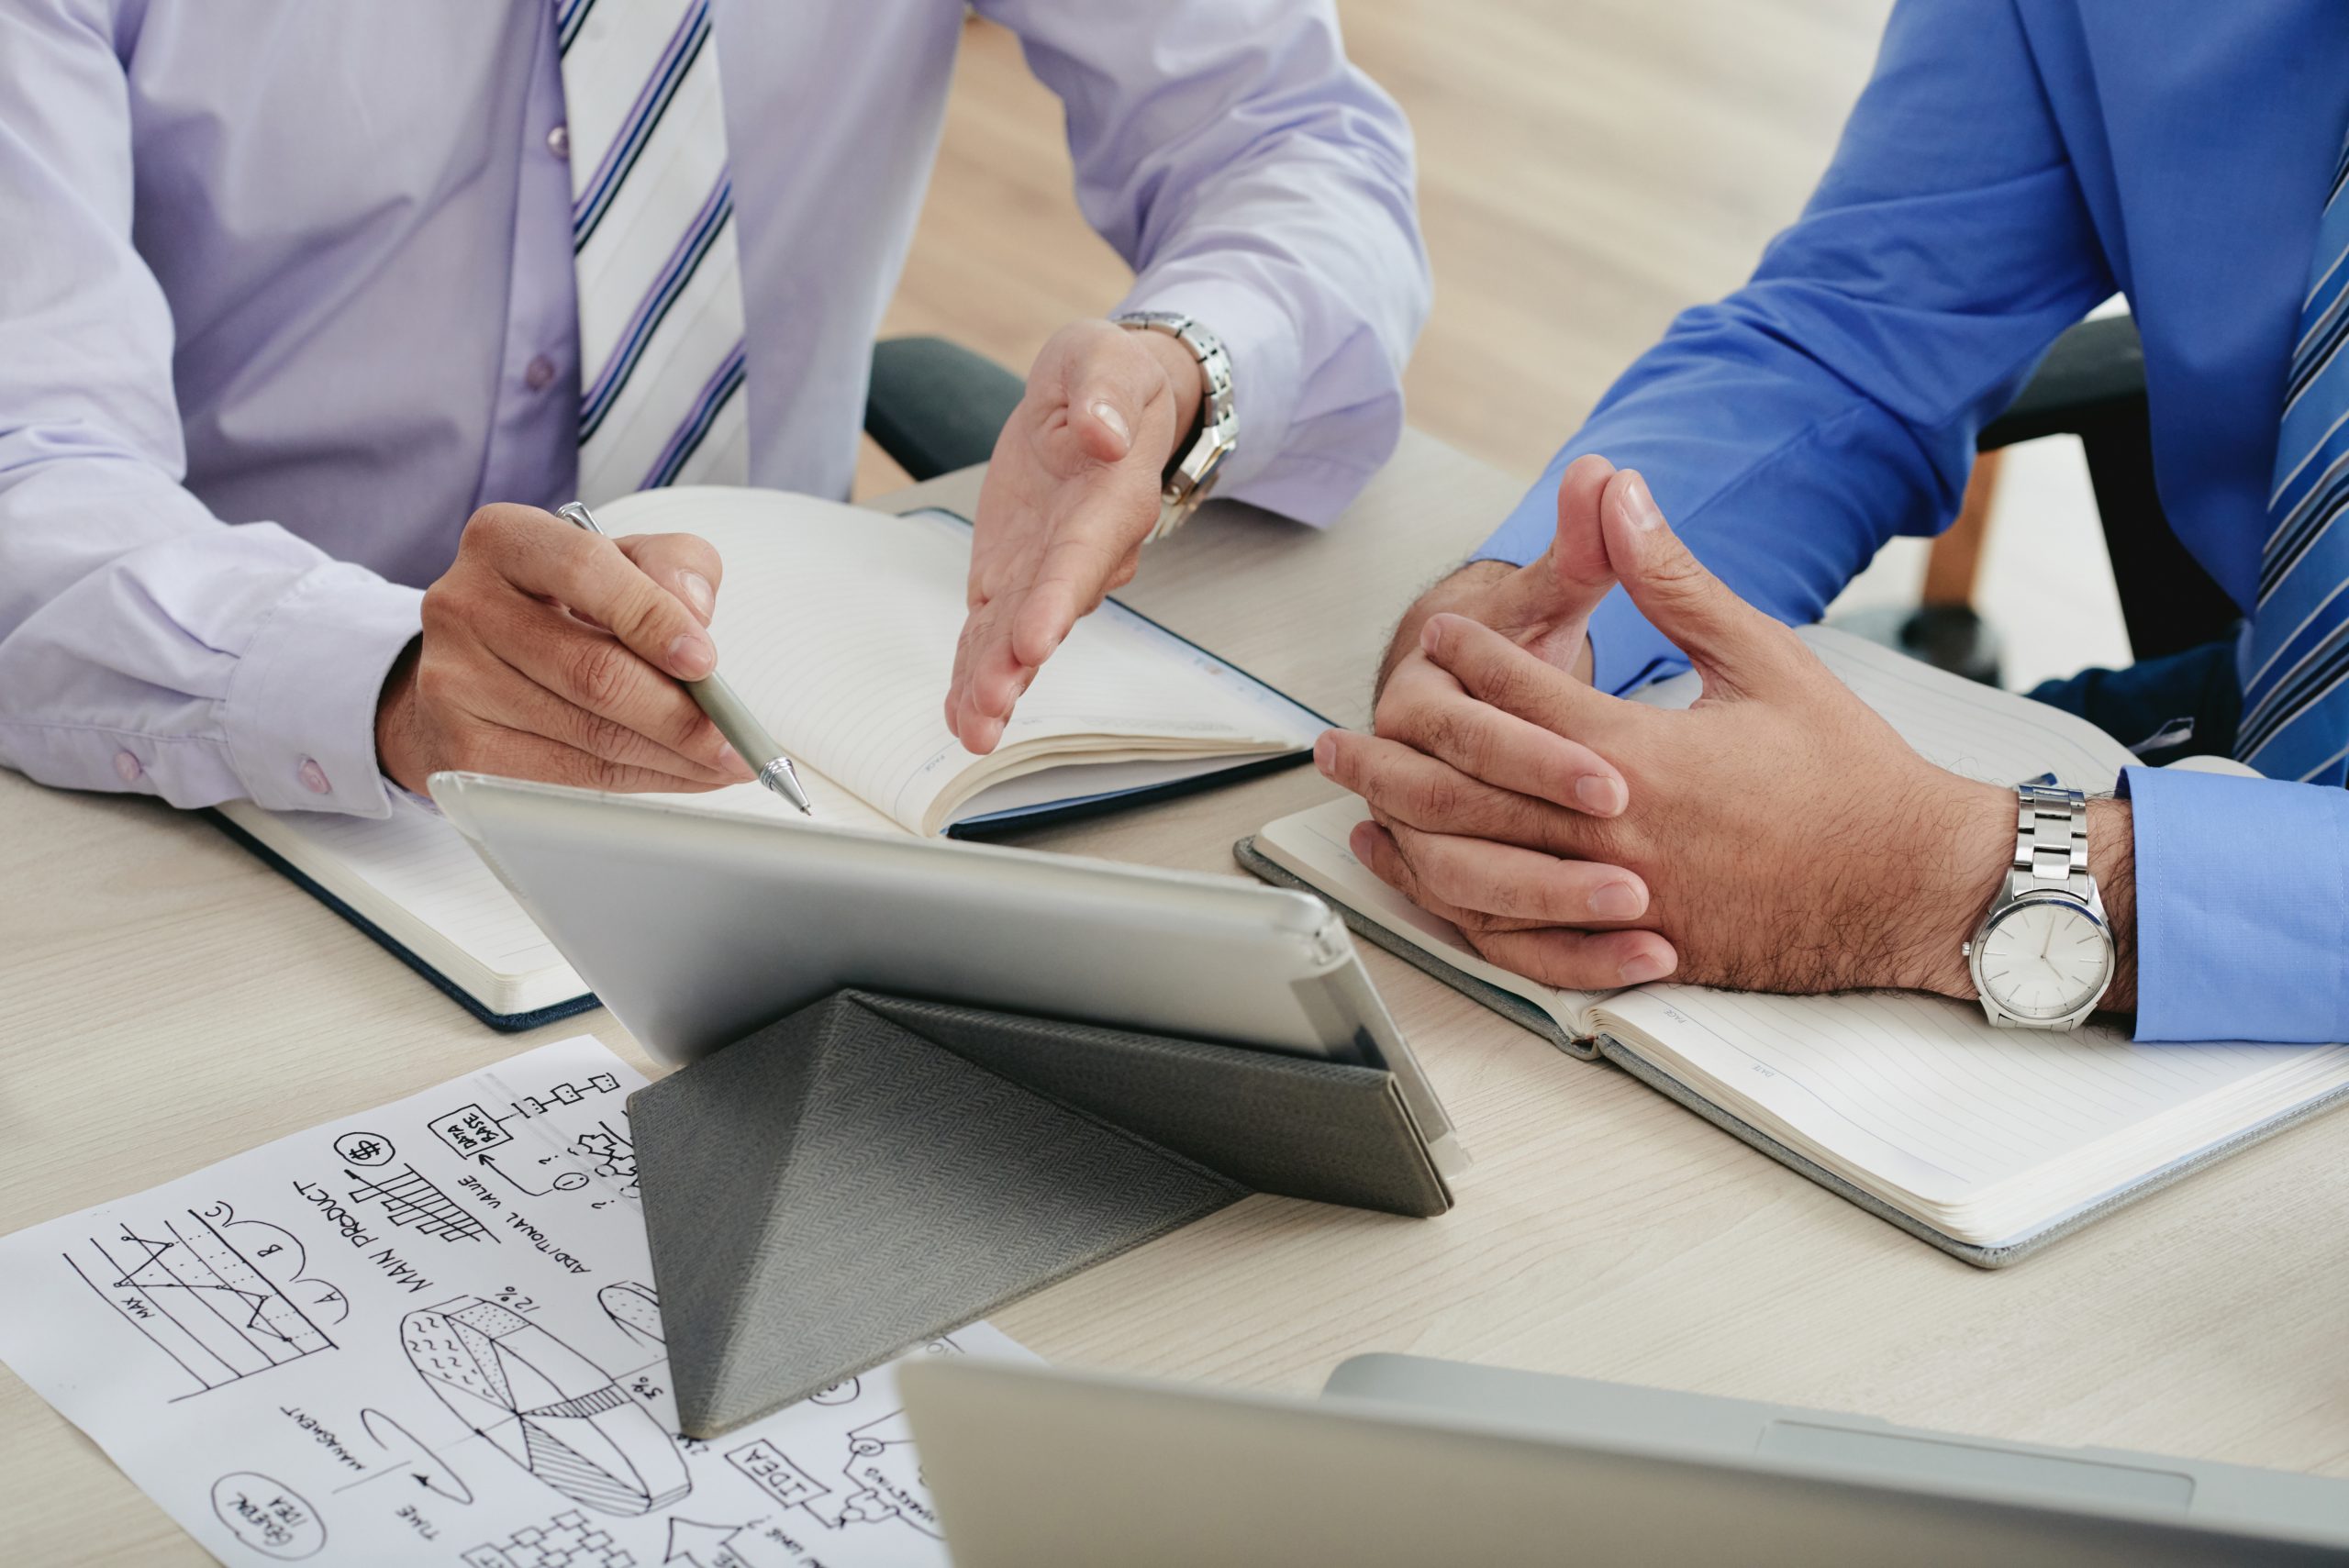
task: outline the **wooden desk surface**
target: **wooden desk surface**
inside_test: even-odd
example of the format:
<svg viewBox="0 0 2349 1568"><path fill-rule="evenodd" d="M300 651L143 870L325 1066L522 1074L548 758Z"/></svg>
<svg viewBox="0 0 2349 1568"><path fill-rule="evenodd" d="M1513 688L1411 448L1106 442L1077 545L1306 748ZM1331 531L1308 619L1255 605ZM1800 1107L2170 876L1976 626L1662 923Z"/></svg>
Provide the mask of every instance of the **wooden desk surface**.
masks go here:
<svg viewBox="0 0 2349 1568"><path fill-rule="evenodd" d="M1419 1222L1260 1196L1000 1313L999 1325L1052 1361L1309 1393L1341 1357L1371 1350L1407 1351L1873 1413L1895 1420L2053 1443L2099 1443L2349 1476L2349 1116L2320 1119L2199 1175L2003 1273L1979 1273L1917 1242L1762 1157L1611 1069L1580 1063L1375 949L1367 962L1477 1157L1451 1216ZM603 1012L517 1039L494 1034L205 823L145 800L59 793L0 774L0 1233L136 1191L320 1121L406 1095L552 1038L586 1029L649 1070L634 1041ZM1152 555L1126 598L1345 723L1364 718L1371 664L1401 606L1475 543L1520 491L1516 482L1417 434L1330 534L1236 510L1207 515ZM205 1556L84 1439L13 1376L0 1374L0 1536L14 1562L203 1562ZM1034 842L1121 859L1229 873L1232 840L1331 792L1307 769L1036 837ZM890 498L968 503L976 484L964 473Z"/></svg>

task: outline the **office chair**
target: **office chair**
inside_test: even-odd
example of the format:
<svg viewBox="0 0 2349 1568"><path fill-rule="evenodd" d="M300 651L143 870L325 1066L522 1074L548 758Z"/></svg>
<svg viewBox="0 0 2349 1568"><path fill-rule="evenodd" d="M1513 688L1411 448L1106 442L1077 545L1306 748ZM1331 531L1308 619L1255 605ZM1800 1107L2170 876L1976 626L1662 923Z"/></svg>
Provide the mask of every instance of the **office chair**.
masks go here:
<svg viewBox="0 0 2349 1568"><path fill-rule="evenodd" d="M865 431L916 482L988 460L999 432L1024 395L1024 380L987 358L939 337L907 337L878 341L874 349L865 418Z"/></svg>

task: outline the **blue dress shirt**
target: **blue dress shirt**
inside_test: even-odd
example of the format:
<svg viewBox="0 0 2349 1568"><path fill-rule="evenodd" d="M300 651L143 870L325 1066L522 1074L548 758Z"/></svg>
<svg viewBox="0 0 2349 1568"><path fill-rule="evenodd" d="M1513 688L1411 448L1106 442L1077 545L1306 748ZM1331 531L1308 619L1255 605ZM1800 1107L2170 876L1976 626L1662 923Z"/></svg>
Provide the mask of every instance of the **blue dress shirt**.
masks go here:
<svg viewBox="0 0 2349 1568"><path fill-rule="evenodd" d="M2349 6L2253 0L1902 0L1831 165L1800 218L1770 244L1750 283L1723 301L1689 310L1621 377L1480 556L1530 561L1553 535L1558 472L1586 451L1639 469L1698 556L1746 597L1787 622L1810 621L1893 534L1933 534L1955 515L1980 425L2003 408L2054 339L2116 289L2130 299L2143 341L2158 491L2180 541L2242 606L2254 600L2287 363L2329 180L2349 123ZM2132 768L2122 784L2134 800L2140 1040L2349 1040L2349 791ZM1618 693L1679 667L1678 655L1618 591L1593 619L1597 681Z"/></svg>

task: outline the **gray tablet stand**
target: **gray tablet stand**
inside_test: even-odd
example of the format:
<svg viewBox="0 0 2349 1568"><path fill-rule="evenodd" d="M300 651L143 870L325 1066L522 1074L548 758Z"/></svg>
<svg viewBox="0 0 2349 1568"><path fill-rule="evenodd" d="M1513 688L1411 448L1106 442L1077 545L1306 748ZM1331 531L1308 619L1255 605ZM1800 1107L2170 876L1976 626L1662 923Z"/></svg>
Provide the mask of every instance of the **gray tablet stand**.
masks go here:
<svg viewBox="0 0 2349 1568"><path fill-rule="evenodd" d="M1386 1070L841 990L635 1094L629 1107L660 1306L682 1429L690 1437L716 1436L1257 1191L1420 1217L1444 1212L1451 1198Z"/></svg>

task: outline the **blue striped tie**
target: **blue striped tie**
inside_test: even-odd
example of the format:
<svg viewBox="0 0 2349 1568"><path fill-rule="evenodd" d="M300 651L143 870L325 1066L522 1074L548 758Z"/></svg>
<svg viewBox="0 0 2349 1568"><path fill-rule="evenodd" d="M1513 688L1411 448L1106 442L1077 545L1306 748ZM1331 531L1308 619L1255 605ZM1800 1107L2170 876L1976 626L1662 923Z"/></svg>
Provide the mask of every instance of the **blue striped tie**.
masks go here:
<svg viewBox="0 0 2349 1568"><path fill-rule="evenodd" d="M707 0L555 0L573 190L573 225L580 329L582 395L578 497L592 504L639 489L682 483L740 484L747 477L743 324L724 118Z"/></svg>
<svg viewBox="0 0 2349 1568"><path fill-rule="evenodd" d="M2349 178L2349 142L2345 142L2332 174L2288 381L2269 511L2272 528L2264 552L2244 667L2243 712L2236 741L2237 757L2271 777L2342 785L2349 750L2349 530L2338 521L2349 505L2349 358L2342 352L2349 335L2349 202L2342 198Z"/></svg>

